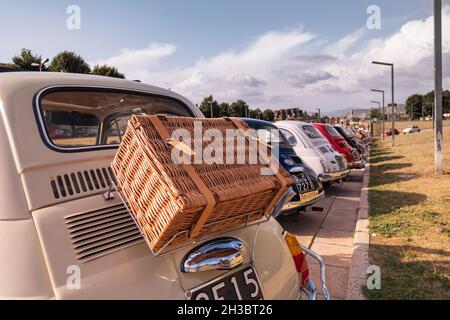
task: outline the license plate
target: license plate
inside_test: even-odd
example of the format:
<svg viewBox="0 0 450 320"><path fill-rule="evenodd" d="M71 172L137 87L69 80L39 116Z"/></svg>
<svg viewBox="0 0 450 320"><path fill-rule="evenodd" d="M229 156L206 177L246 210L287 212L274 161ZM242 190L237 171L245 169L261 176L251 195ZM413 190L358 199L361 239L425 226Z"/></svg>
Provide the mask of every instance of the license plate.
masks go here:
<svg viewBox="0 0 450 320"><path fill-rule="evenodd" d="M319 191L315 191L307 193L300 195L300 197L302 202L307 202L314 199L315 198L319 195Z"/></svg>
<svg viewBox="0 0 450 320"><path fill-rule="evenodd" d="M201 286L187 292L186 295L189 300L263 300L263 295L260 283L256 271L253 267L246 267L230 275L221 277Z"/></svg>
<svg viewBox="0 0 450 320"><path fill-rule="evenodd" d="M314 189L314 187L312 183L309 178L305 175L297 175L299 176L294 176L297 186L301 194Z"/></svg>

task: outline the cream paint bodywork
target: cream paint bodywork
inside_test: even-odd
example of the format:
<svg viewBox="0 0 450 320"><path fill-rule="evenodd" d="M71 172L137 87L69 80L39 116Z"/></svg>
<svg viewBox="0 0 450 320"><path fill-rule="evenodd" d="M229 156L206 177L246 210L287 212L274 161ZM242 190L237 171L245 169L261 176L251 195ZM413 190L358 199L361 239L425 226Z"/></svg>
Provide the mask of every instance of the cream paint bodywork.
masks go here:
<svg viewBox="0 0 450 320"><path fill-rule="evenodd" d="M224 271L206 272L195 274L181 274L180 261L193 245L162 257L154 257L143 242L117 251L92 261L81 263L77 260L64 219L70 215L104 207L119 202L117 195L113 201L105 201L100 191L93 191L56 200L49 185L50 180L59 175L94 168L109 167L116 150L101 150L77 153L62 153L54 151L45 146L39 132L33 109L35 95L45 88L57 86L93 87L123 89L169 96L183 101L198 117L202 117L201 112L188 100L170 91L134 82L93 76L53 73L12 73L0 75L0 204L0 298L11 299L108 299L184 299L186 291L225 273ZM298 276L289 251L281 235L282 229L276 221L272 219L262 225L249 227L227 234L245 241L250 248L246 263L253 262L261 281L266 299L296 299L300 297ZM81 273L81 289L72 289L66 285L72 266L79 266Z"/></svg>

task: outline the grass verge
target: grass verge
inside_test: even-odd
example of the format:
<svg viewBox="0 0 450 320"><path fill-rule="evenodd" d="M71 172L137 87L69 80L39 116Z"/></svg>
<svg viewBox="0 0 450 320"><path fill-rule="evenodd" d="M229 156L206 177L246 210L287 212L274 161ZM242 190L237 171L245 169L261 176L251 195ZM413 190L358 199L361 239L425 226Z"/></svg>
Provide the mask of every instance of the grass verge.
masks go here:
<svg viewBox="0 0 450 320"><path fill-rule="evenodd" d="M372 149L371 162L371 175L369 187L370 222L371 239L370 246L370 264L380 266L382 279L381 290L363 290L368 299L450 299L450 171L440 177L434 176L434 140L432 130L421 133L397 136L397 146L391 147L391 140L376 141ZM450 148L445 148L444 168L450 170ZM444 128L444 141L450 141L450 128Z"/></svg>

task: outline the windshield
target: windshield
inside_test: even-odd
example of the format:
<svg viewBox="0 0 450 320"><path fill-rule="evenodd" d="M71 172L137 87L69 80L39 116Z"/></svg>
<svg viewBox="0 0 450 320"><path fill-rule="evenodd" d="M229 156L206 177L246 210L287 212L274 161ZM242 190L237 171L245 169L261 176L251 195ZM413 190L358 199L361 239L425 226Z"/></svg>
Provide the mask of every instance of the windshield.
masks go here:
<svg viewBox="0 0 450 320"><path fill-rule="evenodd" d="M309 125L307 126L303 126L303 129L306 134L307 134L310 139L323 139L323 137L321 133L313 126L309 126Z"/></svg>
<svg viewBox="0 0 450 320"><path fill-rule="evenodd" d="M68 149L98 146L110 146L120 144L127 127L128 121L133 115L146 114L163 114L188 117L192 116L187 107L181 102L168 97L118 91L91 89L61 89L44 95L41 99L39 104L42 122L48 139L55 146Z"/></svg>

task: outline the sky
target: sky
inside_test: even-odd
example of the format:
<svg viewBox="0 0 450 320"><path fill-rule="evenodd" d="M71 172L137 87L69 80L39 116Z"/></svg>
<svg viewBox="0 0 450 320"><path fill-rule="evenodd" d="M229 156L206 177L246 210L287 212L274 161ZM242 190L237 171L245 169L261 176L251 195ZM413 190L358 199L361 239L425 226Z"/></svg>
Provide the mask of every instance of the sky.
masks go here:
<svg viewBox="0 0 450 320"><path fill-rule="evenodd" d="M433 9L431 0L343 0L339 1L327 0L306 1L300 0L259 1L255 0L148 0L110 1L58 0L0 0L0 25L1 29L0 62L7 62L24 47L46 58L51 58L59 52L65 50L75 51L92 65L105 63L118 67L130 80L136 80L177 91L197 103L212 93L219 102L243 99L252 107L277 109L295 107L313 111L318 107L324 112L346 108L365 108L381 96L370 92L371 88L386 90L386 95L390 96L390 74L388 68L370 64L373 59L395 63L396 76L396 102L403 103L408 96L414 93L425 93L433 89ZM444 87L450 88L450 0L443 0L443 27ZM80 28L71 30L66 25L71 16L66 11L71 4L80 7ZM379 29L368 28L367 21L372 18L373 11L367 12L370 5L376 5L380 10Z"/></svg>

